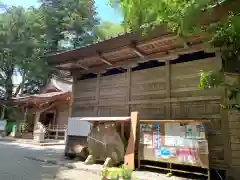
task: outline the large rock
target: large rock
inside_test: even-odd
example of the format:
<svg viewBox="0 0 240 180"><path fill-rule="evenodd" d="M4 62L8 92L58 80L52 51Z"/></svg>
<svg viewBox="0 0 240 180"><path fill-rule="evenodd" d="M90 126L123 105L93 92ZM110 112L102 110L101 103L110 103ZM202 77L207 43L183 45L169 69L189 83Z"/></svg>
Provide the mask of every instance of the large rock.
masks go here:
<svg viewBox="0 0 240 180"><path fill-rule="evenodd" d="M94 126L93 127L89 135L88 140L88 146L90 153L95 159L103 161L108 157L112 159L112 163L115 164L119 164L124 158L125 147L124 146L124 141L121 137L119 132L117 132L116 124L113 122L107 122L99 124L100 123Z"/></svg>

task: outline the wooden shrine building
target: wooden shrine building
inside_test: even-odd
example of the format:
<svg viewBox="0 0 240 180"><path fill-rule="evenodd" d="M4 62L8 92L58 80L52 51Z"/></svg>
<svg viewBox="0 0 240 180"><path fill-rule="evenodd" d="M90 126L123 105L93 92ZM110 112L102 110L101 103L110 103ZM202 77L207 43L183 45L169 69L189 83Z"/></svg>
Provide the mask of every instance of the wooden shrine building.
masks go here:
<svg viewBox="0 0 240 180"><path fill-rule="evenodd" d="M52 78L45 87L41 90L39 94L32 95L19 97L13 100L14 104L18 105L25 110L24 120L21 125L27 125L27 127L22 128L20 124L18 130L24 129L32 135L33 130L37 123L37 122L41 122L48 130L53 132L48 134L48 138L55 138L56 131L64 132L66 128L69 115L69 105L71 101L72 82L61 80L57 78ZM64 135L61 136L64 138Z"/></svg>
<svg viewBox="0 0 240 180"><path fill-rule="evenodd" d="M175 34L168 31L164 25L154 30L146 36L136 33L132 33L123 35L78 49L72 51L55 54L48 57L48 64L56 67L61 70L70 71L73 77L71 117L114 116L130 116L130 112L139 111L140 119L147 120L161 119L164 120L209 120L211 121L208 133L210 168L217 169L231 170L240 165L240 161L232 160L234 159L231 141L234 137L230 135L230 128L228 112L220 111L220 105L225 99L225 89L220 88L214 89L201 89L197 88L199 81L201 71L218 71L224 68L222 60L218 53L213 49L209 50L203 44L209 39L203 35L185 37L185 41ZM216 21L220 14L225 12L220 6L212 16L212 20ZM234 151L239 152L240 146L237 146ZM235 121L239 120L239 117L235 117Z"/></svg>

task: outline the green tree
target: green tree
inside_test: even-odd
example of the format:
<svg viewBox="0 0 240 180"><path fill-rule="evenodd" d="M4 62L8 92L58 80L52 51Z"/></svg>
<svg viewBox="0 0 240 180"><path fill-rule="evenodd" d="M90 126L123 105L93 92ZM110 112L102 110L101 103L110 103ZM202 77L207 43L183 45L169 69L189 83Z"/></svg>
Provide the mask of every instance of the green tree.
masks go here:
<svg viewBox="0 0 240 180"><path fill-rule="evenodd" d="M90 0L41 0L41 5L40 10L42 14L45 34L50 48L48 49L51 51L57 51L62 49L59 46L61 41L69 40L74 48L80 47L92 42L91 33L94 27L94 26L98 24L98 20L95 15L97 15L95 10L94 1Z"/></svg>
<svg viewBox="0 0 240 180"><path fill-rule="evenodd" d="M147 30L156 26L163 24L167 25L168 28L183 38L187 35L203 32L209 34L210 39L208 44L220 52L225 64L231 64L236 66L239 68L240 60L240 12L238 0L204 0L200 1L196 0L148 0L149 1L141 0L109 0L114 5L118 4L122 10L124 15L124 25L133 30L139 30L139 28L144 28ZM202 88L212 88L221 85L227 87L230 92L229 99L237 97L240 93L240 83L232 85L226 83L224 74L222 74L226 69L219 72L202 72L199 86ZM212 10L217 7L232 4L230 3L235 3L235 7L234 11L228 13L227 17L214 23L206 23L207 19L202 19L203 12L211 19ZM235 108L240 110L240 101L233 106ZM235 69L235 72L240 72L239 69Z"/></svg>
<svg viewBox="0 0 240 180"><path fill-rule="evenodd" d="M107 21L103 21L100 25L95 27L95 31L94 29L97 39L98 40L102 40L111 38L124 33L125 32L124 30L124 26L120 24L115 24Z"/></svg>
<svg viewBox="0 0 240 180"><path fill-rule="evenodd" d="M77 48L93 42L96 37L93 36L93 29L98 23L95 10L94 3L88 0L42 0L40 8L35 8L25 9L22 7L7 7L4 12L0 14L0 53L1 57L0 62L0 89L2 97L8 99L20 93L36 93L47 81L51 76L53 74L59 75L58 71L49 68L46 63L41 57L47 53L66 49L66 44L70 44L70 48ZM20 73L22 77L22 82L15 88L12 80L15 73Z"/></svg>
<svg viewBox="0 0 240 180"><path fill-rule="evenodd" d="M1 24L0 29L0 37L1 41L0 48L1 57L0 62L1 68L0 70L2 75L1 78L1 86L6 92L4 96L7 99L17 95L20 91L22 93L25 88L25 84L35 78L40 77L44 79L48 76L49 72L46 65L40 58L46 51L45 42L39 33L38 25L36 16L31 9L26 11L23 7L10 7L8 10L0 15L0 20ZM22 77L22 81L18 87L14 87L12 79L16 72L20 73ZM15 88L17 90L13 92Z"/></svg>

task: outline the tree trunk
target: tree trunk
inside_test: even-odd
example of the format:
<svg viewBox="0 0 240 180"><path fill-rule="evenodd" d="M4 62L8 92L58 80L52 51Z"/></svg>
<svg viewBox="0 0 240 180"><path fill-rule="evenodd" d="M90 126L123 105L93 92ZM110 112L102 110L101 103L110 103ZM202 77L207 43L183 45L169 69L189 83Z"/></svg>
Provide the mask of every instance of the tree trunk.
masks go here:
<svg viewBox="0 0 240 180"><path fill-rule="evenodd" d="M13 94L13 86L14 88L13 83L13 79L12 81L14 69L13 64L8 70L6 73L7 78L6 76L5 88L6 90L5 98L6 100L11 99L11 98Z"/></svg>
<svg viewBox="0 0 240 180"><path fill-rule="evenodd" d="M24 86L26 77L26 73L24 72L22 76L22 81L21 82L16 89L16 90L13 96L16 97L20 92L20 96L22 96L24 91Z"/></svg>
<svg viewBox="0 0 240 180"><path fill-rule="evenodd" d="M52 52L57 52L58 51L58 47L59 39L54 39L53 38L52 43L50 48Z"/></svg>

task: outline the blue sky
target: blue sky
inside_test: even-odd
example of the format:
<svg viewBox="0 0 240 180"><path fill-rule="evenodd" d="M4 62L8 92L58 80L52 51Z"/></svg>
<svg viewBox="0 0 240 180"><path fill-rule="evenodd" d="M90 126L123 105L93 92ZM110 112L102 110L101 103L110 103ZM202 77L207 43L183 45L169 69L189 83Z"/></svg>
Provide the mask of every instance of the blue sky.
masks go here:
<svg viewBox="0 0 240 180"><path fill-rule="evenodd" d="M95 0L95 4L97 8L97 11L101 19L105 21L110 21L114 23L120 23L122 19L120 14L115 10L108 6L108 0ZM32 6L38 6L38 0L2 0L3 3L9 5L20 5L26 7L26 8Z"/></svg>

